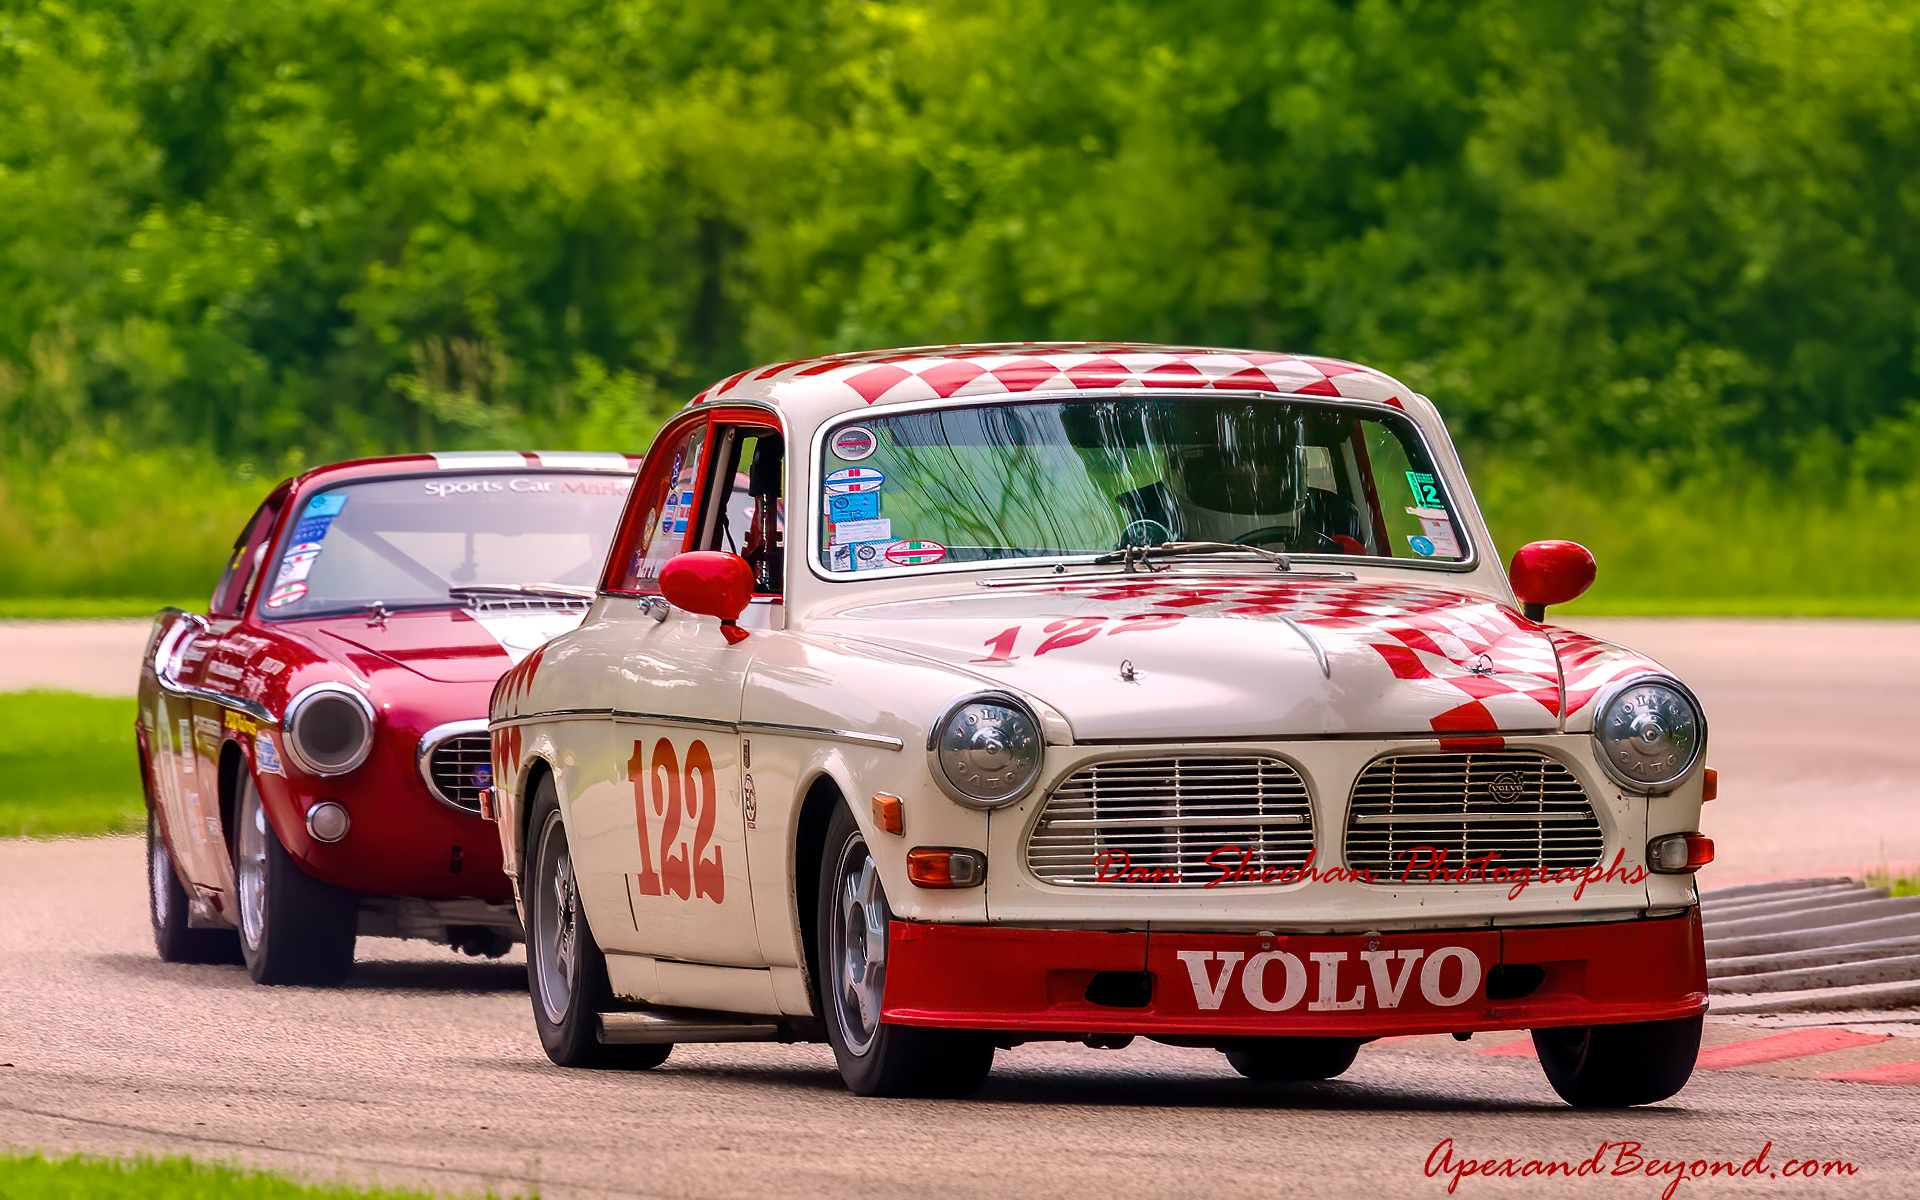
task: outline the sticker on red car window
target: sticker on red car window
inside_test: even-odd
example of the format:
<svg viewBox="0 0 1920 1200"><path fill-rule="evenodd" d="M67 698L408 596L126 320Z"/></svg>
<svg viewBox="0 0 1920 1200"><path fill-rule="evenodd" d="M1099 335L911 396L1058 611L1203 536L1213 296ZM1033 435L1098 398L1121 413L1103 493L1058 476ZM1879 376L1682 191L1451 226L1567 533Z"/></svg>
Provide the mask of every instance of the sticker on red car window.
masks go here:
<svg viewBox="0 0 1920 1200"><path fill-rule="evenodd" d="M874 454L878 446L877 437L871 429L863 426L854 426L837 431L832 437L831 446L834 453L843 460L852 461L864 460Z"/></svg>
<svg viewBox="0 0 1920 1200"><path fill-rule="evenodd" d="M308 584L296 581L277 586L268 597L267 606L271 608L283 607L299 600L307 594Z"/></svg>

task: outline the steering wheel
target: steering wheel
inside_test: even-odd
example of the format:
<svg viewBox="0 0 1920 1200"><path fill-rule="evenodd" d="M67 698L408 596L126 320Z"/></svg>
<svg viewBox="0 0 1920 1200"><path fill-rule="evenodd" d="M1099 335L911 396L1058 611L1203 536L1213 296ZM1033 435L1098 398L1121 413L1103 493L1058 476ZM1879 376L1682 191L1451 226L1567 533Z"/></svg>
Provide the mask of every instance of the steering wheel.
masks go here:
<svg viewBox="0 0 1920 1200"><path fill-rule="evenodd" d="M1172 540L1172 531L1161 522L1146 518L1131 521L1124 529L1113 549L1118 550L1159 545Z"/></svg>
<svg viewBox="0 0 1920 1200"><path fill-rule="evenodd" d="M1304 530L1278 526L1256 528L1233 538L1234 543L1255 546L1281 542L1286 549L1297 551L1340 553L1345 552L1335 538L1321 530L1309 528ZM1302 537L1313 544L1304 547L1291 544L1296 537Z"/></svg>

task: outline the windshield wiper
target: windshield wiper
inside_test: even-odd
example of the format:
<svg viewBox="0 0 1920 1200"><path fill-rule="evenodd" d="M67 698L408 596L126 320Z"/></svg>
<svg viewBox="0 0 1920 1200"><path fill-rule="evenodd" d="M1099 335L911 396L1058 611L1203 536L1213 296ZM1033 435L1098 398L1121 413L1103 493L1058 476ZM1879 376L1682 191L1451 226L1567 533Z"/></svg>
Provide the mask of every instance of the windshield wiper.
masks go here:
<svg viewBox="0 0 1920 1200"><path fill-rule="evenodd" d="M590 600L596 597L595 588L548 582L537 582L526 584L491 584L455 585L447 589L450 595L457 596L473 593L539 596L555 596Z"/></svg>
<svg viewBox="0 0 1920 1200"><path fill-rule="evenodd" d="M1292 571L1291 562L1285 554L1242 543L1205 541L1170 541L1151 546L1128 547L1100 555L1091 561L1096 565L1123 564L1128 572L1133 572L1136 563L1152 569L1152 559L1161 558L1213 555L1228 553L1250 554L1272 563L1277 571Z"/></svg>

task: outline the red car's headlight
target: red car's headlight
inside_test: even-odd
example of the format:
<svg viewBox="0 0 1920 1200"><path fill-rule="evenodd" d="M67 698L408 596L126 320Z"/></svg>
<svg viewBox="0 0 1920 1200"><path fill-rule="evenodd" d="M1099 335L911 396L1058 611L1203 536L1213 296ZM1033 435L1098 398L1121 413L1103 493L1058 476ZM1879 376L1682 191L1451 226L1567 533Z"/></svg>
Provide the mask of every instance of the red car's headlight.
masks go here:
<svg viewBox="0 0 1920 1200"><path fill-rule="evenodd" d="M372 750L376 714L370 702L360 692L340 683L318 683L299 692L288 706L283 724L285 747L301 769L316 776L333 776L350 772L363 763Z"/></svg>

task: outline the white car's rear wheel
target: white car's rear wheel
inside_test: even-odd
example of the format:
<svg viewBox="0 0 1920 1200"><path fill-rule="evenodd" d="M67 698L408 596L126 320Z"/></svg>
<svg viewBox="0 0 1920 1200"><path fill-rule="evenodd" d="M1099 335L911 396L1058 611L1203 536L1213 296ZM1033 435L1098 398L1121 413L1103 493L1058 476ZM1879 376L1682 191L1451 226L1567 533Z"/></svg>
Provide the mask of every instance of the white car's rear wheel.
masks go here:
<svg viewBox="0 0 1920 1200"><path fill-rule="evenodd" d="M195 929L189 925L189 902L159 830L157 815L149 808L147 824L147 846L150 917L157 952L162 961L173 963L230 964L242 961L236 931L225 929Z"/></svg>
<svg viewBox="0 0 1920 1200"><path fill-rule="evenodd" d="M608 1046L600 1042L600 1015L612 1001L604 960L581 906L570 847L552 778L547 775L536 788L529 823L531 852L524 879L530 993L537 1031L550 1061L562 1066L651 1068L665 1061L672 1050L671 1044Z"/></svg>
<svg viewBox="0 0 1920 1200"><path fill-rule="evenodd" d="M844 806L837 810L829 829L818 897L818 952L822 1013L842 1078L855 1094L877 1096L962 1096L979 1088L991 1070L995 1047L986 1034L890 1024L882 1020L891 911L863 834Z"/></svg>
<svg viewBox="0 0 1920 1200"><path fill-rule="evenodd" d="M310 876L286 850L268 819L251 774L243 771L233 847L240 948L251 977L258 983L272 985L338 986L352 969L357 931L359 894Z"/></svg>

